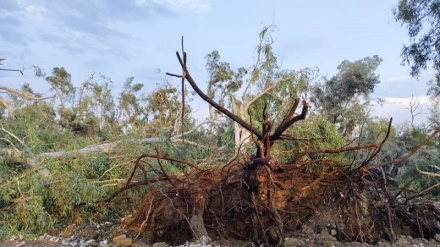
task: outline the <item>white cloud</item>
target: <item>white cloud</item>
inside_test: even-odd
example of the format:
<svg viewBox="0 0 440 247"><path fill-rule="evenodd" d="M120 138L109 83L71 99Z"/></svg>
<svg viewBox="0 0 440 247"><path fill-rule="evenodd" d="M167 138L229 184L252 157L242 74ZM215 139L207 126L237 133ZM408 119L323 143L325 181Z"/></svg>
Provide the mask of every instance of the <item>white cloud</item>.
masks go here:
<svg viewBox="0 0 440 247"><path fill-rule="evenodd" d="M409 97L404 97L400 98L396 97L386 97L384 102L382 106L378 106L374 107L374 115L384 118L388 118L393 117L394 123L399 124L405 122L410 121L411 117L410 108L412 101L413 103L413 108L415 109L415 113L418 114L415 120L416 125L417 124L427 123L427 114L430 103L429 97L425 96L414 96L413 98ZM416 109L414 107L416 107L418 101L418 105Z"/></svg>
<svg viewBox="0 0 440 247"><path fill-rule="evenodd" d="M420 104L429 104L430 102L430 100L428 96L415 96L412 98L406 98L388 97L383 99L385 99L385 103L394 104L406 105L408 108L411 102L416 103L418 102Z"/></svg>
<svg viewBox="0 0 440 247"><path fill-rule="evenodd" d="M407 76L399 76L395 77L387 78L381 81L384 83L398 83L407 82L415 79L411 78L413 77Z"/></svg>
<svg viewBox="0 0 440 247"><path fill-rule="evenodd" d="M25 7L25 10L27 14L27 16L37 20L43 20L47 14L47 9L41 6L33 5L29 5Z"/></svg>
<svg viewBox="0 0 440 247"><path fill-rule="evenodd" d="M153 0L154 3L160 4L170 8L177 12L182 9L187 9L199 11L206 11L210 9L210 1L208 0ZM136 3L141 2L146 2L146 0L136 0Z"/></svg>

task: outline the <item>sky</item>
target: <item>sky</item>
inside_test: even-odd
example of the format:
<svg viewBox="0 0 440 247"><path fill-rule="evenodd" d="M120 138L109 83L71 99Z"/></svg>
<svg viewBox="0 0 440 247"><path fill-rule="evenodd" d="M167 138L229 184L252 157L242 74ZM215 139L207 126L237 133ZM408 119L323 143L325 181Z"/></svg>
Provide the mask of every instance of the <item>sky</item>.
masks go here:
<svg viewBox="0 0 440 247"><path fill-rule="evenodd" d="M127 77L133 76L136 82L144 83L146 92L151 91L166 78L165 72L179 73L180 69L174 53L180 49L182 35L188 57L188 66L192 75L199 84L204 84L208 77L205 67L205 56L213 50L219 50L222 60L230 63L232 67L251 67L255 59L258 35L262 28L271 25L276 26L273 36L275 40L274 49L284 69L297 70L308 68L318 68L320 75L330 77L337 73L337 66L344 60L356 61L367 56L379 55L383 60L377 71L381 80L372 97L386 99L382 107L376 106L371 113L376 116L387 118L394 117L396 124L410 120L409 104L413 96L419 100L421 112L427 112L427 83L435 73L430 70L423 72L417 80L409 76L409 66L402 66L401 50L403 44L409 43L405 27L395 22L392 11L398 0L310 0L306 1L218 0L125 0L121 1L89 0L0 0L0 58L6 58L1 68L25 69L23 76L18 73L0 72L0 85L16 88L27 81L35 91L49 95L48 88L43 79L34 77L33 65L39 66L49 74L53 67L64 67L72 76L72 81L77 87L93 73L100 73L112 79L116 90L120 90ZM424 123L427 114L419 116L415 123ZM203 112L204 104L198 104L193 110ZM179 80L168 78L177 85Z"/></svg>

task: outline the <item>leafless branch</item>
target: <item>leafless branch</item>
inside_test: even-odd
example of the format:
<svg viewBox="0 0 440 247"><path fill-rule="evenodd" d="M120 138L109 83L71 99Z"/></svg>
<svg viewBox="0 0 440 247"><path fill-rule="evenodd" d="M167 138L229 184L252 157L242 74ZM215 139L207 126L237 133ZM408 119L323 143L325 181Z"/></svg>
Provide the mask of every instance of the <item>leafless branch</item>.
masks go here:
<svg viewBox="0 0 440 247"><path fill-rule="evenodd" d="M6 133L16 140L21 144L24 146L26 146L26 144L19 138L14 134L11 132L7 130L1 125L1 126L0 130L4 131Z"/></svg>
<svg viewBox="0 0 440 247"><path fill-rule="evenodd" d="M401 158L393 160L386 162L384 162L369 166L365 167L368 169L375 169L379 167L388 165L402 162L406 160L416 153L420 148L424 146L430 141L439 133L440 133L440 127L434 131L431 135L422 142L409 153Z"/></svg>
<svg viewBox="0 0 440 247"><path fill-rule="evenodd" d="M223 107L208 96L199 88L194 80L191 76L187 68L186 61L186 52L182 51L184 59L183 60L179 52L176 52L176 55L182 68L182 75L178 75L170 73L166 73L167 75L176 77L181 78L185 78L200 97L211 105L218 110L227 116L231 119L239 124L250 132L253 133L260 139L262 136L261 132L257 129L249 124L238 116L233 113L227 109Z"/></svg>
<svg viewBox="0 0 440 247"><path fill-rule="evenodd" d="M28 92L21 92L17 90L8 87L2 86L0 86L0 90L4 90L8 93L10 93L14 94L19 95L25 98L35 100L44 100L49 99L55 97L55 95L47 97L37 97L32 94Z"/></svg>
<svg viewBox="0 0 440 247"><path fill-rule="evenodd" d="M418 109L420 105L420 101L419 98L412 95L409 108L406 108L410 111L411 117L411 127L414 128L414 121L416 117L416 116L424 114L421 110Z"/></svg>
<svg viewBox="0 0 440 247"><path fill-rule="evenodd" d="M293 124L298 121L305 119L308 112L309 106L305 99L302 100L302 104L303 106L301 114L294 117L292 117L298 105L299 99L295 99L295 101L291 108L289 112L283 120L281 124L279 125L275 131L270 137L270 141L272 142L279 139L282 134L286 130Z"/></svg>
<svg viewBox="0 0 440 247"><path fill-rule="evenodd" d="M362 167L368 164L375 158L377 154L381 151L382 147L385 143L389 137L391 131L392 123L392 119L393 121L392 117L389 122L389 123L386 135L382 141L369 157L362 163L360 167Z"/></svg>
<svg viewBox="0 0 440 247"><path fill-rule="evenodd" d="M428 172L420 170L416 164L416 169L420 174L436 177L440 177L440 174L438 173Z"/></svg>

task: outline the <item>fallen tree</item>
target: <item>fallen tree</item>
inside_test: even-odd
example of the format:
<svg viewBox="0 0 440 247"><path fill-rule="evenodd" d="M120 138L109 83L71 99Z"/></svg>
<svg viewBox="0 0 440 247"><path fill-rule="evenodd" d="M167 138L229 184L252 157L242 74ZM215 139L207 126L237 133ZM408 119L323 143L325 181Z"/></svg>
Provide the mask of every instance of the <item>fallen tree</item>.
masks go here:
<svg viewBox="0 0 440 247"><path fill-rule="evenodd" d="M306 118L309 108L305 99L296 98L292 100L290 108L276 127L274 119L269 119L265 105L261 119L261 128L256 128L209 97L199 88L189 72L186 63L186 54L182 46L182 55L177 51L177 58L182 68L182 75L168 73L166 74L186 80L197 94L211 106L251 133L251 137L255 146L255 151L253 155L236 154L228 163L221 167L204 168L187 161L161 155L158 151L154 154L143 154L136 159L134 168L125 185L101 203L115 203L126 200L139 202L138 211L126 224L138 230L138 237L145 237L152 241L166 241L177 245L191 239L221 238L250 240L259 245L282 245L286 235L295 233L310 234L323 231L328 231L342 241L358 241L376 243L382 239L394 242L399 235L429 238L440 232L440 210L435 203L417 201L418 195L406 198L401 195L405 188L399 191L393 191L383 167L404 161L439 133L439 129L406 156L396 160L381 163L374 161L390 135L392 120L390 120L386 134L381 141L357 145L349 144L338 149L316 149L297 152L291 160L281 163L270 152L276 141L289 140L296 141L294 137L284 134L287 130ZM179 166L182 174L169 174L161 163L166 160ZM144 198L134 198L127 192L146 185ZM323 173L306 172L306 167L316 164L327 167ZM325 154L341 154L350 154L351 162L344 162ZM158 166L153 166L150 160L154 160ZM300 114L296 113L301 104Z"/></svg>

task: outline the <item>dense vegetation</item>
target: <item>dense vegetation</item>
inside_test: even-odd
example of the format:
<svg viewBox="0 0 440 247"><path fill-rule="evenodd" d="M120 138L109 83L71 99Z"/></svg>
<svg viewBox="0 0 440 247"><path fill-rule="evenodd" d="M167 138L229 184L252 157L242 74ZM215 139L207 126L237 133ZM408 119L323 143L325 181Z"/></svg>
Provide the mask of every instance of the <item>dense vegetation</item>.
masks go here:
<svg viewBox="0 0 440 247"><path fill-rule="evenodd" d="M54 95L42 95L31 85L25 83L19 88L2 87L0 126L0 239L16 233L41 234L56 226L73 222L98 221L104 218L117 218L132 211L131 205L122 203L110 207L96 202L107 198L125 183L133 168L135 159L142 153L159 154L186 160L203 167L217 167L225 164L238 153L252 155L252 133L222 115L210 105L207 120L191 114L190 94L166 80L151 92L145 93L144 85L131 77L127 79L121 92L114 92L112 80L102 75L92 75L82 83L72 82L72 77L65 68L57 67L48 75L36 67L36 76L48 84ZM322 78L310 69L295 70L280 68L272 49L273 43L268 27L260 33L256 51L258 59L253 66L234 68L221 60L219 51L214 51L206 56L209 75L206 85L208 95L259 130L263 127L259 120L264 113L276 126L283 120L279 117L288 112L292 99L302 96L311 103L308 119L286 130L287 136L297 138L293 142L287 138L273 146L271 151L278 161L289 161L304 150L317 149L337 149L354 144L379 142L388 129L388 119L376 119L370 115L371 103L370 95L381 80L376 70L382 60L377 56L366 57L355 61L341 61L337 74L329 78ZM439 138L432 140L410 158L383 168L395 191L402 189L402 196L439 198L440 142ZM413 150L439 126L439 81L437 77L430 91L433 103L428 124L419 126L411 122L392 128L387 142L377 157L377 163L399 159ZM345 164L370 154L352 153L320 154L319 158L337 160ZM170 174L180 174L188 170L185 166L177 167L166 161L152 161L151 166L157 170L164 169ZM324 162L318 162L304 168L309 174L322 174L333 168ZM127 198L142 198L147 186L128 191ZM418 108L415 100L408 108ZM411 111L413 117L417 117L417 111Z"/></svg>

